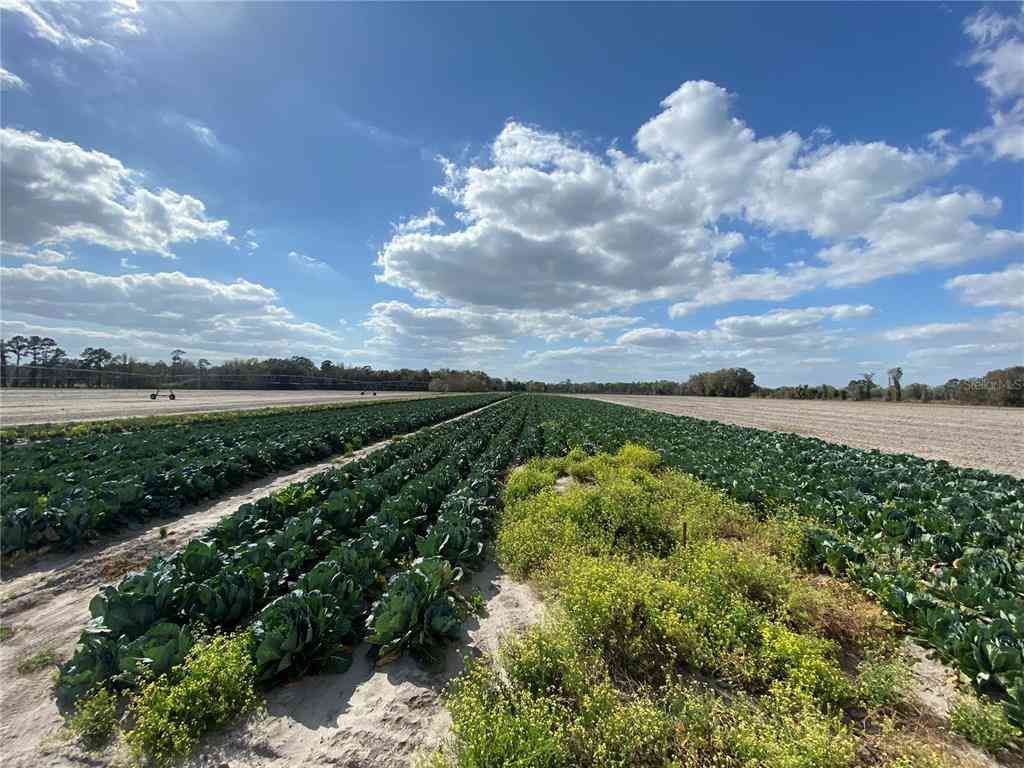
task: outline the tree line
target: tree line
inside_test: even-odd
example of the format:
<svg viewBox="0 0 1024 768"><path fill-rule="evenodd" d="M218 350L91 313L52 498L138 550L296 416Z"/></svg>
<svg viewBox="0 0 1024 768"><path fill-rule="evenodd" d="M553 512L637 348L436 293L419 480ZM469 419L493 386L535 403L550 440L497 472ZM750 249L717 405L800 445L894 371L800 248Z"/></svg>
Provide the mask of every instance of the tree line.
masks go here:
<svg viewBox="0 0 1024 768"><path fill-rule="evenodd" d="M677 382L669 380L630 382L573 382L569 379L553 384L543 384L539 382L526 382L525 389L532 391L543 391L563 393L592 394L669 395L684 395L738 397L747 397L756 393L755 374L745 368L725 368L716 371L702 372L691 375L688 380Z"/></svg>
<svg viewBox="0 0 1024 768"><path fill-rule="evenodd" d="M505 382L480 371L437 370L404 368L392 369L375 369L369 366L350 366L329 360L316 363L308 357L272 358L237 358L214 364L206 358L191 359L183 349L172 350L167 361L145 361L126 354L116 354L104 348L85 347L77 357L71 357L52 337L18 336L0 340L0 387L107 387L147 389L170 386L180 389L313 388L338 389L400 389L441 391L484 391L505 389Z"/></svg>
<svg viewBox="0 0 1024 768"><path fill-rule="evenodd" d="M838 388L825 384L813 386L804 385L757 389L757 396L781 399L829 399L867 401L871 400L928 402L944 402L973 405L1024 406L1024 365L989 371L984 376L969 378L952 378L940 386L917 382L905 385L901 383L902 371L898 368L890 370L887 384L876 382L874 372L867 372L849 382L845 388Z"/></svg>
<svg viewBox="0 0 1024 768"><path fill-rule="evenodd" d="M369 366L348 366L325 359L318 364L308 357L231 359L216 365L205 358L192 359L181 349L172 350L168 361L144 361L102 348L85 347L77 357L70 357L52 337L18 336L0 340L0 387L87 387L158 388L173 382L175 388L237 389L252 388L414 389L444 392L518 391L591 394L682 395L817 400L885 400L1011 406L1024 406L1024 366L993 370L978 378L950 378L945 384L936 386L922 383L902 384L903 371L899 366L888 370L886 383L877 380L876 372L865 372L842 388L826 384L771 387L757 386L754 373L743 367L693 373L684 381L661 380L626 382L555 382L504 380L478 370L430 369L375 369Z"/></svg>

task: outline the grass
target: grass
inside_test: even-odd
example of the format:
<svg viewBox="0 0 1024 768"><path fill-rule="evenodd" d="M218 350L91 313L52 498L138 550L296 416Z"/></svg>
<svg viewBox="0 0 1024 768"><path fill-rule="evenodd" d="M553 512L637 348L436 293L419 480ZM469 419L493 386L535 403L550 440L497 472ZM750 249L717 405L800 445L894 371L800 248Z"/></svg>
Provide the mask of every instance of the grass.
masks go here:
<svg viewBox="0 0 1024 768"><path fill-rule="evenodd" d="M4 642L8 641L14 637L16 633L16 629L13 626L4 624L6 625L0 625L0 642Z"/></svg>
<svg viewBox="0 0 1024 768"><path fill-rule="evenodd" d="M58 654L54 651L50 649L44 649L33 654L21 660L16 667L16 671L22 675L26 675L33 674L43 669L60 664L61 660Z"/></svg>
<svg viewBox="0 0 1024 768"><path fill-rule="evenodd" d="M481 768L498 765L691 768L851 768L871 762L896 768L959 765L919 732L905 700L912 678L890 619L860 592L835 578L805 571L800 562L805 522L783 510L771 521L688 476L662 470L657 453L629 445L616 455L588 456L577 450L563 458L534 460L509 475L497 538L498 562L515 576L534 582L550 605L545 623L505 642L496 658L480 658L451 684L445 696L453 721L451 738L427 763L434 768ZM990 723L981 730L993 737L1001 730ZM557 479L568 476L578 481L562 488Z"/></svg>
<svg viewBox="0 0 1024 768"><path fill-rule="evenodd" d="M121 433L188 425L217 424L262 417L325 412L349 408L378 406L422 398L401 397L362 401L295 406L269 407L247 410L222 411L188 414L144 416L92 421L44 423L13 426L0 430L0 442L7 444L20 440L38 440L62 437L78 437L101 434ZM145 395L145 390L139 390L140 396Z"/></svg>

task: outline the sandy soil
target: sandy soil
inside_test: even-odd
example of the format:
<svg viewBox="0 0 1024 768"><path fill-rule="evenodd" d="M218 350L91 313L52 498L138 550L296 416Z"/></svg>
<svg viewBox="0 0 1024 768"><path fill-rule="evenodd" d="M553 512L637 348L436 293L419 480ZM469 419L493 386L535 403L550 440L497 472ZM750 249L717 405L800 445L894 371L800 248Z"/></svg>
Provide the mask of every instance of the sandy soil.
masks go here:
<svg viewBox="0 0 1024 768"><path fill-rule="evenodd" d="M345 674L308 677L269 692L266 715L208 740L190 765L228 765L232 768L309 768L326 765L341 768L405 768L440 745L451 723L440 696L445 684L463 668L464 657L496 653L500 639L541 620L542 605L529 586L514 581L492 564L470 581L469 590L480 589L486 602L486 614L465 624L461 641L450 646L444 663L437 669L428 669L407 658L376 669L367 656L365 643L356 649L353 667Z"/></svg>
<svg viewBox="0 0 1024 768"><path fill-rule="evenodd" d="M912 683L910 687L912 705L916 708L923 725L937 731L944 732L946 738L943 746L963 761L966 765L993 768L1002 764L999 760L958 736L946 731L949 715L959 696L956 671L936 659L926 648L909 639L904 642L905 651L911 662Z"/></svg>
<svg viewBox="0 0 1024 768"><path fill-rule="evenodd" d="M13 426L27 424L92 420L235 410L251 410L260 408L390 399L405 399L438 396L427 392L379 391L375 397L347 391L248 391L240 390L196 391L183 390L176 392L176 399L172 401L162 397L154 401L149 398L150 390L130 389L19 389L0 389L0 426Z"/></svg>
<svg viewBox="0 0 1024 768"><path fill-rule="evenodd" d="M4 569L0 582L0 623L15 630L14 636L0 644L0 753L5 767L97 764L96 756L87 756L58 737L62 722L50 692L51 667L24 676L16 671L17 664L28 656L44 650L54 651L62 661L71 656L79 635L89 618L88 605L100 586L118 581L125 573L142 568L152 557L171 553L242 504L253 501L284 486L385 447L389 441L383 441L343 458L335 459L258 481L236 490L230 497L196 506L189 514L170 520L155 520L71 554L46 554ZM496 606L504 605L502 577L491 572L491 599L498 599ZM347 712L356 712L354 701L338 700L336 690L334 704ZM271 698L270 714L286 712L290 705L276 705ZM346 677L350 685L361 668L357 665Z"/></svg>
<svg viewBox="0 0 1024 768"><path fill-rule="evenodd" d="M979 468L1024 478L1024 409L903 403L871 403L693 397L607 395L579 395L586 397L680 415L755 428L794 433L864 449L875 449L890 453L909 453L931 459L942 459L959 466Z"/></svg>

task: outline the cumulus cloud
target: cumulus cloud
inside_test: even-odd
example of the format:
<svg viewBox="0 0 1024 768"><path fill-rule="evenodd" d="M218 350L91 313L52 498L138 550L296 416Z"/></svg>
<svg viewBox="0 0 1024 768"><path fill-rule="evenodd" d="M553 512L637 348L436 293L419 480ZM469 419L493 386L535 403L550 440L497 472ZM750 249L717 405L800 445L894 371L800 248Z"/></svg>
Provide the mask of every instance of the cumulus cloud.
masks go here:
<svg viewBox="0 0 1024 768"><path fill-rule="evenodd" d="M959 292L960 300L967 304L984 307L1001 306L1024 308L1024 263L1011 265L1003 270L985 274L969 274L957 276L946 281L945 288Z"/></svg>
<svg viewBox="0 0 1024 768"><path fill-rule="evenodd" d="M226 283L176 272L138 273L110 276L87 271L49 266L2 267L4 327L8 334L14 326L48 328L47 334L62 340L71 333L77 338L105 336L123 341L123 350L138 354L163 354L179 345L193 352L202 351L218 357L308 354L344 354L338 334L315 323L301 321L279 303L275 290L243 279Z"/></svg>
<svg viewBox="0 0 1024 768"><path fill-rule="evenodd" d="M932 323L895 328L880 335L887 341L904 342L905 357L923 370L960 369L955 372L962 376L965 369L982 373L993 368L1024 364L1024 314L1009 312L989 318L970 322Z"/></svg>
<svg viewBox="0 0 1024 768"><path fill-rule="evenodd" d="M871 316L874 312L874 306L865 304L856 306L848 305L838 305L826 307L811 307L799 309L780 309L760 315L733 316L717 319L714 325L730 338L767 338L792 335L818 327L822 320L829 319L838 321Z"/></svg>
<svg viewBox="0 0 1024 768"><path fill-rule="evenodd" d="M444 227L445 223L443 219L438 215L435 209L431 208L424 215L411 217L392 225L393 231L402 234L417 232L424 232L439 228Z"/></svg>
<svg viewBox="0 0 1024 768"><path fill-rule="evenodd" d="M994 157L1024 161L1024 6L1020 6L1016 15L1006 15L987 7L964 20L964 31L973 46L966 62L977 70L977 81L989 92L991 125L969 135L964 143L969 146L987 146Z"/></svg>
<svg viewBox="0 0 1024 768"><path fill-rule="evenodd" d="M842 144L819 132L806 138L792 132L762 137L733 114L736 98L715 83L690 81L663 100L661 111L638 129L633 154L613 148L600 155L561 135L510 120L491 144L489 162L461 165L444 160L445 181L434 190L453 205L461 227L446 233L397 227L378 255L379 281L407 289L429 301L512 310L565 308L589 314L652 300L674 300L673 315L683 316L697 307L743 299L780 301L822 286L839 287L1000 254L1024 245L1024 233L993 228L984 222L999 213L1001 201L964 188L942 192L935 185L956 166L959 156L938 133L921 148L899 148L880 142ZM803 234L817 243L814 258L806 262L739 272L730 257L747 242L741 232L729 228L738 220L759 230Z"/></svg>
<svg viewBox="0 0 1024 768"><path fill-rule="evenodd" d="M5 251L5 255L21 260L28 261L40 264L57 264L66 262L73 259L66 254L53 249L45 249L34 251L16 249L12 251Z"/></svg>
<svg viewBox="0 0 1024 768"><path fill-rule="evenodd" d="M197 198L168 189L152 190L141 185L142 175L124 166L119 160L97 150L87 150L73 143L45 137L38 133L6 128L0 130L0 145L2 149L2 207L4 223L4 246L24 249L79 241L103 246L119 251L149 251L173 259L173 245L207 239L231 243L228 221L208 218L204 203Z"/></svg>
<svg viewBox="0 0 1024 768"><path fill-rule="evenodd" d="M540 312L482 311L467 307L414 307L402 302L390 301L375 304L363 326L372 332L367 347L386 350L397 358L403 355L418 359L423 356L446 357L456 353L460 359L467 359L475 355L505 351L524 337L536 337L548 342L571 339L595 342L604 339L607 332L624 328L638 322L640 318L615 315L584 318L565 311Z"/></svg>
<svg viewBox="0 0 1024 768"><path fill-rule="evenodd" d="M9 91L18 90L27 91L28 87L25 81L20 77L4 68L0 68L0 91Z"/></svg>

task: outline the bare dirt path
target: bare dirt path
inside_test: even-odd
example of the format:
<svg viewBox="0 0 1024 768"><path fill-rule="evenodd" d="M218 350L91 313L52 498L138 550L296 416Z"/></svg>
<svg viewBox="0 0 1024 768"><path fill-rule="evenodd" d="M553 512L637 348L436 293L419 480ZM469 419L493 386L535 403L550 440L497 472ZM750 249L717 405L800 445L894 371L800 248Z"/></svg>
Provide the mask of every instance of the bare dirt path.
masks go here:
<svg viewBox="0 0 1024 768"><path fill-rule="evenodd" d="M754 428L793 433L868 450L875 449L889 453L908 453L931 459L942 459L959 466L979 468L1024 478L1024 409L927 404L781 400L746 398L739 399L685 396L577 395L662 412Z"/></svg>
<svg viewBox="0 0 1024 768"><path fill-rule="evenodd" d="M173 401L164 398L150 400L150 389L9 389L0 389L0 426L12 426L41 423L58 423L158 415L167 415L234 410L250 410L263 408L431 397L437 397L437 393L414 391L378 391L375 397L369 391L364 396L357 391L306 391L180 390Z"/></svg>
<svg viewBox="0 0 1024 768"><path fill-rule="evenodd" d="M18 663L32 654L46 650L54 651L62 661L71 656L80 633L89 619L88 604L101 585L118 581L125 573L142 568L153 556L169 554L240 506L334 466L338 466L385 447L390 439L367 447L358 452L253 483L220 500L199 505L192 512L172 520L154 521L124 534L70 554L49 554L4 573L0 582L0 624L14 629L14 636L0 643L0 752L5 767L96 764L94 759L85 757L56 738L62 723L51 693L52 666L26 675L17 672ZM478 409L449 420L456 421L484 409ZM160 528L166 527L167 536L160 536Z"/></svg>

